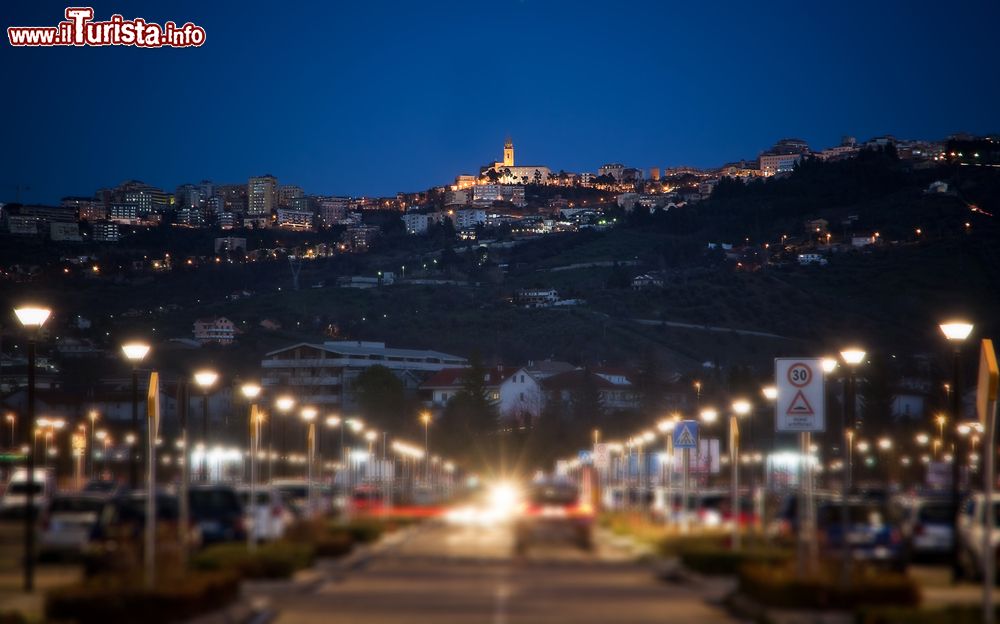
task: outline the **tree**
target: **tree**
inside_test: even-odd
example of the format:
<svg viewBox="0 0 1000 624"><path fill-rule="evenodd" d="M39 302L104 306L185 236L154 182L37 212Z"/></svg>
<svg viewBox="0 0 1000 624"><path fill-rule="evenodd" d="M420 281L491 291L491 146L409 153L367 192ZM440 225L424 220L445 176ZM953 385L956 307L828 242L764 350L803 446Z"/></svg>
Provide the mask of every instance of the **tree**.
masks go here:
<svg viewBox="0 0 1000 624"><path fill-rule="evenodd" d="M446 406L438 427L438 438L448 453L474 463L489 463L494 456L493 443L496 439L498 416L496 408L491 402L486 384L486 369L478 355L474 355L470 360L470 365L463 375L461 389L451 398Z"/></svg>
<svg viewBox="0 0 1000 624"><path fill-rule="evenodd" d="M407 427L410 423L408 418L412 410L406 397L404 383L384 366L377 365L366 368L355 380L352 387L363 418L369 423L380 429Z"/></svg>

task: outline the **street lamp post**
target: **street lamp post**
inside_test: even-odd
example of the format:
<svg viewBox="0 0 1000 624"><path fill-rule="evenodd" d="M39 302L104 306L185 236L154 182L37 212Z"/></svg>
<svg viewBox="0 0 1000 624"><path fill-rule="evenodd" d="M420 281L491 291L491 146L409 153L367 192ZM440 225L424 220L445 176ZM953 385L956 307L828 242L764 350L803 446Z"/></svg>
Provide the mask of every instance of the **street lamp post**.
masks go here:
<svg viewBox="0 0 1000 624"><path fill-rule="evenodd" d="M101 474L107 472L108 460L107 456L109 440L108 435L106 430L100 430L95 433L96 439L102 443L102 451Z"/></svg>
<svg viewBox="0 0 1000 624"><path fill-rule="evenodd" d="M95 468L94 464L95 450L95 428L99 415L96 410L91 410L88 415L90 420L89 441L89 472L90 478L94 479Z"/></svg>
<svg viewBox="0 0 1000 624"><path fill-rule="evenodd" d="M250 520L247 524L247 544L249 550L254 550L256 545L255 534L257 530L254 521L257 517L256 508L257 455L259 440L259 416L257 412L257 407L255 402L261 391L260 385L248 383L241 386L241 391L245 398L250 402L248 419L250 468L248 513Z"/></svg>
<svg viewBox="0 0 1000 624"><path fill-rule="evenodd" d="M424 427L425 438L424 442L425 484L429 483L430 469L429 438L429 426L432 420L431 412L425 411L420 414L420 420Z"/></svg>
<svg viewBox="0 0 1000 624"><path fill-rule="evenodd" d="M664 455L665 479L667 495L667 500L666 517L669 522L673 520L673 494L672 490L673 482L673 469L674 465L673 458L673 432L676 426L676 421L669 419L664 419L658 423L657 427L664 436Z"/></svg>
<svg viewBox="0 0 1000 624"><path fill-rule="evenodd" d="M15 433L17 419L14 413L11 412L6 414L6 420L10 427L10 448L13 449L16 447L16 431Z"/></svg>
<svg viewBox="0 0 1000 624"><path fill-rule="evenodd" d="M138 436L139 427L138 404L138 365L146 356L150 349L150 345L139 342L130 342L122 345L122 350L126 358L132 364L132 404L131 431L133 435ZM129 484L132 489L138 488L139 482L138 468L139 468L138 456L141 452L140 445L130 450L129 475Z"/></svg>
<svg viewBox="0 0 1000 624"><path fill-rule="evenodd" d="M289 460L287 445L287 423L288 415L295 405L295 399L289 396L281 396L275 402L275 407L283 416L281 420L281 426L280 463L284 462L285 469L281 470L283 475L288 475L287 464Z"/></svg>
<svg viewBox="0 0 1000 624"><path fill-rule="evenodd" d="M850 583L852 561L847 542L850 524L848 501L848 496L852 488L853 468L853 443L854 433L857 429L856 414L856 369L862 362L866 355L866 351L856 348L849 348L841 351L841 358L847 367L848 371L844 389L844 404L842 412L843 459L844 465L841 483L841 532L842 538L841 551L841 585L846 588Z"/></svg>
<svg viewBox="0 0 1000 624"><path fill-rule="evenodd" d="M331 428L339 428L340 430L341 440L343 440L343 423L341 419L338 415L329 415L326 419L325 423L328 429ZM334 482L343 470L343 466L342 463L340 469L334 473ZM342 442L340 446L344 446Z"/></svg>
<svg viewBox="0 0 1000 624"><path fill-rule="evenodd" d="M179 516L179 525L178 529L180 542L180 549L182 564L186 565L188 558L188 550L189 496L188 492L190 479L189 464L191 455L189 451L188 433L189 387L187 381L182 379L178 386L177 392L180 427L180 451L179 455L180 473L180 482L178 506Z"/></svg>
<svg viewBox="0 0 1000 624"><path fill-rule="evenodd" d="M32 592L34 587L34 494L35 466L32 434L35 418L35 393L36 341L38 332L51 314L49 309L37 307L23 307L14 310L17 319L28 332L27 408L23 428L23 442L30 447L26 454L26 463L27 477L29 485L26 489L25 504L24 541L24 569L23 586L25 592Z"/></svg>
<svg viewBox="0 0 1000 624"><path fill-rule="evenodd" d="M313 466L315 458L315 422L317 415L317 409L310 407L306 407L301 410L301 416L303 421L307 423L307 472L308 502L309 514L311 515L315 512L314 501Z"/></svg>
<svg viewBox="0 0 1000 624"><path fill-rule="evenodd" d="M738 473L739 462L739 431L738 418L749 414L751 410L751 404L744 400L739 400L732 403L729 424L729 438L731 473L731 504L732 532L732 547L734 551L741 549L741 535L739 523L740 514Z"/></svg>
<svg viewBox="0 0 1000 624"><path fill-rule="evenodd" d="M951 407L952 417L956 425L962 420L961 405L961 348L965 340L971 333L974 325L963 322L954 321L940 324L940 329L948 341L953 344L952 384L950 389ZM958 520L960 505L960 458L959 439L956 434L952 458L952 484L951 511L953 536L958 536ZM952 581L957 582L961 575L959 539L952 539Z"/></svg>
<svg viewBox="0 0 1000 624"><path fill-rule="evenodd" d="M209 405L208 394L209 390L216 382L218 378L218 374L214 371L208 370L202 370L195 373L194 377L196 385L201 389L202 395L202 423L201 442L203 449L199 481L209 482L208 456Z"/></svg>
<svg viewBox="0 0 1000 624"><path fill-rule="evenodd" d="M685 447L682 451L683 458L682 463L682 531L686 533L688 530L688 513L690 506L689 494L690 490L689 476L690 472L690 449ZM712 408L706 408L701 410L699 415L702 422L710 426L718 420L718 412Z"/></svg>

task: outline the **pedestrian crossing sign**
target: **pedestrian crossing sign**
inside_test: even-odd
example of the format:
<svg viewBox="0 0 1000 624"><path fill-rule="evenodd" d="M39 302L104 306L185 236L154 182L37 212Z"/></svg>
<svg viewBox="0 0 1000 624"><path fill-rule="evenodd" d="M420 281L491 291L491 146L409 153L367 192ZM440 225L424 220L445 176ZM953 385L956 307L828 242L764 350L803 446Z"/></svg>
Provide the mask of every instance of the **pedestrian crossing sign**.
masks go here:
<svg viewBox="0 0 1000 624"><path fill-rule="evenodd" d="M686 448L693 449L697 448L698 444L698 422L693 420L685 420L677 423L673 431L673 447L676 449L682 449Z"/></svg>

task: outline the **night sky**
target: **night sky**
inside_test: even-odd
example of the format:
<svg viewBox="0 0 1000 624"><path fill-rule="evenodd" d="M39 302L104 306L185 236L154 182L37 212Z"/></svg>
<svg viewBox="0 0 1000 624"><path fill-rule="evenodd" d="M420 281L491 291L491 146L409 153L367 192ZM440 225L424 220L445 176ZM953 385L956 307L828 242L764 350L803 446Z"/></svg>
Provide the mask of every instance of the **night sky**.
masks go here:
<svg viewBox="0 0 1000 624"><path fill-rule="evenodd" d="M32 187L21 200L53 203L65 195L85 195L132 178L170 189L188 181L245 182L248 176L269 173L316 194L389 194L441 185L500 157L505 134L513 135L519 164L545 164L556 170L593 171L605 162L619 161L635 167L710 166L754 156L783 136L802 137L816 148L836 144L845 133L862 139L881 134L934 139L957 131L1000 132L1000 68L995 43L1000 7L996 0L965 1L855 2L612 2L535 0L267 3L202 0L195 2L94 2L97 20L118 13L151 21L193 22L206 28L207 44L195 49L75 48L12 48L5 39L0 46L3 121L0 200L13 201L17 185ZM3 3L3 26L56 25L66 4L34 1Z"/></svg>

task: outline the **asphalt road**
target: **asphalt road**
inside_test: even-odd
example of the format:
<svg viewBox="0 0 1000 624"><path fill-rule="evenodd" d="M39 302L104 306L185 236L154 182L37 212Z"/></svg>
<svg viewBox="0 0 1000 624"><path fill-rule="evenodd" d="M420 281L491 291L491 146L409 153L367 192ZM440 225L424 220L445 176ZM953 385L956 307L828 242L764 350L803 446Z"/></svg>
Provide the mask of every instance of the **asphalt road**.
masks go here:
<svg viewBox="0 0 1000 624"><path fill-rule="evenodd" d="M272 596L272 606L278 609L278 624L370 622L380 624L423 622L435 624L470 623L513 624L552 623L693 623L732 622L720 609L709 605L696 587L667 584L654 578L649 566L634 563L631 556L601 538L591 554L569 545L549 544L535 546L523 557L512 556L510 531L503 528L470 528L430 525L408 533L399 542L381 549L363 566L340 575L330 575L310 593Z"/></svg>

